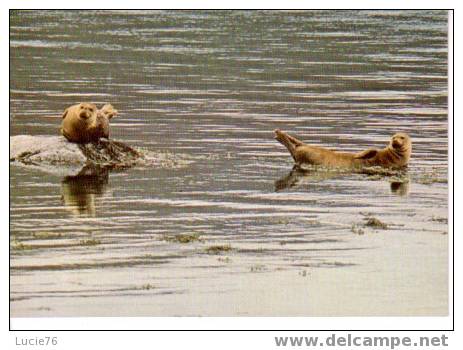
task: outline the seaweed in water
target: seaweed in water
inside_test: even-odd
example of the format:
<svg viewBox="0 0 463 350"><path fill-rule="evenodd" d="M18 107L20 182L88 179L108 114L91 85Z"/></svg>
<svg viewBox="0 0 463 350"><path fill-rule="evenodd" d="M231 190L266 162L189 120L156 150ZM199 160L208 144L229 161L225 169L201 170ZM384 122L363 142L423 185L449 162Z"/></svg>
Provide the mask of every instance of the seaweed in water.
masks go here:
<svg viewBox="0 0 463 350"><path fill-rule="evenodd" d="M354 222L351 227L351 231L355 234L361 235L365 234L365 231L357 225Z"/></svg>
<svg viewBox="0 0 463 350"><path fill-rule="evenodd" d="M93 246L101 244L101 241L97 239L84 239L86 240L82 240L78 243L83 246Z"/></svg>
<svg viewBox="0 0 463 350"><path fill-rule="evenodd" d="M230 245L228 244L226 245L216 245L210 246L205 249L206 253L211 254L218 254L222 252L226 252L231 250L232 249Z"/></svg>
<svg viewBox="0 0 463 350"><path fill-rule="evenodd" d="M374 217L369 217L365 218L366 221L365 226L367 226L379 229L388 229L388 225L385 223Z"/></svg>
<svg viewBox="0 0 463 350"><path fill-rule="evenodd" d="M198 233L195 233L191 234L179 234L172 236L164 235L161 239L165 241L171 242L184 243L189 243L197 241L203 241Z"/></svg>

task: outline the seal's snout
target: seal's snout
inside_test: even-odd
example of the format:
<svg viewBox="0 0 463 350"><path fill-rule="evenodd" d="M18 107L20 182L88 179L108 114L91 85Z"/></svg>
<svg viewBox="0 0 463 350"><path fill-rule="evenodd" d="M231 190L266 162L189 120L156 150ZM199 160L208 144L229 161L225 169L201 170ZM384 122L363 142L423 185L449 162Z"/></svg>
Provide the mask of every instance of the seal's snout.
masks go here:
<svg viewBox="0 0 463 350"><path fill-rule="evenodd" d="M79 113L79 117L83 119L87 119L90 118L91 114L87 111L86 110L83 110Z"/></svg>
<svg viewBox="0 0 463 350"><path fill-rule="evenodd" d="M392 142L392 146L395 148L401 148L403 145L403 139L402 139L398 137L393 137Z"/></svg>

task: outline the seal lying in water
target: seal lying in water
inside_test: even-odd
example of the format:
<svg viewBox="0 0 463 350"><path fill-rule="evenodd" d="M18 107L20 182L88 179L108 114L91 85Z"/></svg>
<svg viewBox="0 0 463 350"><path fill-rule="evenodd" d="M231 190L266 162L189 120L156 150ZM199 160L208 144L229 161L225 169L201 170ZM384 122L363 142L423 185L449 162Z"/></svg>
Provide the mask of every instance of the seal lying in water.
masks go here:
<svg viewBox="0 0 463 350"><path fill-rule="evenodd" d="M412 146L410 137L404 133L398 133L393 135L387 147L383 149L369 149L359 153L351 153L334 151L318 146L310 146L280 130L276 128L275 132L275 139L286 147L297 164L308 164L325 166L330 167L337 167L348 168L370 166L378 166L390 168L397 168L406 166L411 156Z"/></svg>
<svg viewBox="0 0 463 350"><path fill-rule="evenodd" d="M96 142L101 138L109 138L109 120L118 113L110 104L104 105L99 111L93 103L80 103L67 108L62 115L63 120L61 130L62 135L65 136L68 141L78 143Z"/></svg>

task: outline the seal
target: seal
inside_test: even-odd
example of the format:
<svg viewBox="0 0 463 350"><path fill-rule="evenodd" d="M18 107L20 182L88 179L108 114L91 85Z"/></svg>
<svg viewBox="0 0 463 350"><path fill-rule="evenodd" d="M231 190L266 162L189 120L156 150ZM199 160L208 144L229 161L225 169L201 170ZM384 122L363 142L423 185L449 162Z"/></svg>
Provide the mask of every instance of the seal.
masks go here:
<svg viewBox="0 0 463 350"><path fill-rule="evenodd" d="M317 165L331 167L349 168L371 166L379 166L387 168L399 168L407 166L409 160L411 155L412 145L410 137L404 133L397 133L393 135L387 147L380 149L370 149L357 153L340 152L317 146L308 145L280 130L276 128L275 132L275 139L287 148L297 165L306 164Z"/></svg>
<svg viewBox="0 0 463 350"><path fill-rule="evenodd" d="M80 103L67 108L62 115L62 119L61 133L68 141L76 143L82 143L95 142L102 138L109 138L109 120L119 113L109 104L105 104L99 111L94 103Z"/></svg>

